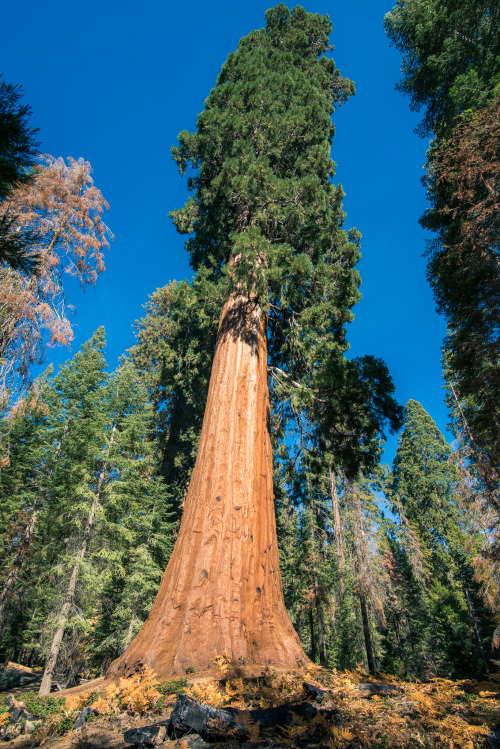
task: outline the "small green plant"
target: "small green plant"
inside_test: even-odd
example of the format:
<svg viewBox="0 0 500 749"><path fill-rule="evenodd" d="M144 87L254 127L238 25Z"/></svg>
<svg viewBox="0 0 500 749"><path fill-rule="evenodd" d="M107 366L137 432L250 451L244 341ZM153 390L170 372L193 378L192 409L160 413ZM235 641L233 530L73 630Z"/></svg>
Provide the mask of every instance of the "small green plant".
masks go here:
<svg viewBox="0 0 500 749"><path fill-rule="evenodd" d="M58 734L63 734L69 731L73 728L74 721L74 717L63 717L57 724L55 728Z"/></svg>
<svg viewBox="0 0 500 749"><path fill-rule="evenodd" d="M472 693L466 693L463 695L463 699L469 702L474 702L480 699L480 696L476 694Z"/></svg>
<svg viewBox="0 0 500 749"><path fill-rule="evenodd" d="M40 697L36 692L26 692L16 696L16 701L23 702L27 710L32 713L34 720L45 718L52 714L56 714L60 712L61 706L64 702L64 698L59 698L50 696ZM4 712L7 708L7 697L0 698L0 713Z"/></svg>
<svg viewBox="0 0 500 749"><path fill-rule="evenodd" d="M195 673L196 669L193 665L190 665L186 667L186 674L190 674Z"/></svg>
<svg viewBox="0 0 500 749"><path fill-rule="evenodd" d="M160 682L157 688L159 692L163 695L178 694L185 690L188 685L187 678L184 677L176 680L169 680Z"/></svg>

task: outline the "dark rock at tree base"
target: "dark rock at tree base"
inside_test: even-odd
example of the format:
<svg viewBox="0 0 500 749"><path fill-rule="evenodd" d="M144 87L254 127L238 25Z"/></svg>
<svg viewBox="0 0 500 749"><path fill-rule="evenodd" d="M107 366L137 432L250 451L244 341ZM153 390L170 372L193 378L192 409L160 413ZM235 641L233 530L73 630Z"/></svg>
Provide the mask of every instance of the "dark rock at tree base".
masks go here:
<svg viewBox="0 0 500 749"><path fill-rule="evenodd" d="M308 720L312 720L319 712L330 720L338 715L338 710L320 710L307 701L295 704L289 703L273 708L251 710L245 711L234 708L217 708L205 705L196 701L185 695L179 695L171 715L169 734L176 737L179 733L196 732L206 741L229 740L241 742L248 738L248 719L254 726L258 724L261 730L273 728L277 726L285 726L292 722L294 716Z"/></svg>
<svg viewBox="0 0 500 749"><path fill-rule="evenodd" d="M93 715L97 715L97 711L89 707L84 707L81 711L77 716L74 722L73 726L73 730L76 730L82 727L89 716Z"/></svg>
<svg viewBox="0 0 500 749"><path fill-rule="evenodd" d="M169 721L162 721L147 726L143 726L129 729L124 732L124 739L125 743L132 744L136 746L155 746L163 741L167 732Z"/></svg>
<svg viewBox="0 0 500 749"><path fill-rule="evenodd" d="M181 740L177 741L176 745L176 749L181 746L181 741L183 741L188 745L189 749L203 749L206 747L213 746L204 741L199 735L190 735L192 736L187 736Z"/></svg>
<svg viewBox="0 0 500 749"><path fill-rule="evenodd" d="M184 737L191 749L202 749L207 743L222 742L227 748L233 745L246 746L245 742L248 738L248 725L259 725L259 730L271 729L288 725L296 717L309 721L313 720L318 713L331 720L339 714L335 709L319 709L307 701L295 704L289 703L273 708L250 710L240 710L236 708L217 708L200 703L184 694L178 696L169 721L162 721L151 725L128 729L123 734L125 743L137 746L154 747L163 741L167 733L172 740ZM258 746L252 742L253 747Z"/></svg>
<svg viewBox="0 0 500 749"><path fill-rule="evenodd" d="M205 740L216 740L222 736L239 734L243 740L247 734L244 726L237 721L236 716L238 710L234 708L217 708L200 703L181 693L177 698L170 719L170 730L172 735L176 736L180 733L194 732L198 734Z"/></svg>
<svg viewBox="0 0 500 749"><path fill-rule="evenodd" d="M495 725L491 726L491 733L487 737L487 743L490 749L500 749L500 723Z"/></svg>
<svg viewBox="0 0 500 749"><path fill-rule="evenodd" d="M367 683L362 683L354 685L354 689L360 693L360 697L370 698L374 696L396 696L405 692L402 688L394 684L382 682L369 682Z"/></svg>
<svg viewBox="0 0 500 749"><path fill-rule="evenodd" d="M326 691L321 689L310 683L304 682L302 686L307 696L312 698L318 703L322 703L327 695Z"/></svg>

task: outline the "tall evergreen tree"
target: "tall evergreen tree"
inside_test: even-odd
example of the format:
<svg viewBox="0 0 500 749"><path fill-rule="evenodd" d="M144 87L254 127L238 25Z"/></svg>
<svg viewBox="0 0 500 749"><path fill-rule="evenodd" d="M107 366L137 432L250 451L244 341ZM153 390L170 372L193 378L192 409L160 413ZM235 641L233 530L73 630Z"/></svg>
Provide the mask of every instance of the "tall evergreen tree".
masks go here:
<svg viewBox="0 0 500 749"><path fill-rule="evenodd" d="M101 592L94 613L88 648L92 661L101 672L106 670L112 660L122 653L146 618L172 550L175 515L169 493L162 479L158 475L158 442L151 438L152 424L152 408L145 388L134 366L127 362L110 379L113 403L114 436L107 458L107 475L103 495L103 517L101 535L105 540L105 546L98 552L104 566Z"/></svg>
<svg viewBox="0 0 500 749"><path fill-rule="evenodd" d="M1 424L2 440L7 449L0 471L0 492L2 511L0 518L0 556L2 560L0 583L0 629L4 633L8 630L4 620L9 603L18 586L23 566L37 545L39 515L46 511L49 498L47 492L47 480L53 467L55 455L50 436L47 377L43 376L37 381L25 397L6 415Z"/></svg>
<svg viewBox="0 0 500 749"><path fill-rule="evenodd" d="M425 115L419 131L436 136L428 153L425 182L430 206L420 221L423 226L437 233L428 246L428 278L434 293L438 310L445 316L448 326L444 349L445 373L449 388L449 402L455 428L469 448L490 490L492 501L497 507L500 476L499 388L500 368L498 332L499 328L500 288L498 281L499 247L499 149L500 43L498 3L486 0L458 3L453 0L399 0L385 20L386 30L391 40L402 54L402 79L396 87L410 97L412 109L424 109Z"/></svg>
<svg viewBox="0 0 500 749"><path fill-rule="evenodd" d="M130 357L147 387L154 408L155 436L160 446L160 472L180 514L196 455L206 399L211 365L217 332L217 325L221 302L221 295L217 284L207 281L203 273L198 273L191 284L185 281L172 283L155 291L148 301L145 317L136 322L137 342L130 350Z"/></svg>
<svg viewBox="0 0 500 749"><path fill-rule="evenodd" d="M35 163L39 144L36 139L38 130L30 126L31 108L22 102L22 87L6 82L0 75L0 201L3 201L14 187L30 178L30 172ZM33 238L24 232L16 233L11 231L11 220L3 215L0 219L0 263L6 263L12 268L33 273L35 263L30 253L29 240Z"/></svg>
<svg viewBox="0 0 500 749"><path fill-rule="evenodd" d="M49 694L63 638L71 616L78 582L91 540L99 509L107 470L107 458L114 439L115 426L110 428L110 403L104 354L105 340L102 327L61 370L55 379L54 387L60 401L59 430L68 432L70 437L64 441L51 484L52 500L61 517L53 529L66 534L66 553L64 562L59 555L54 562L63 570L64 580L61 598L55 600L53 635L40 689L41 695ZM72 500L71 512L67 512L69 496Z"/></svg>
<svg viewBox="0 0 500 749"><path fill-rule="evenodd" d="M474 580L473 555L479 548L478 533L459 504L456 488L457 474L447 443L431 418L418 402L410 400L405 408L405 424L394 462L392 493L395 510L399 514L402 543L398 553L401 572L406 579L407 599L410 611L409 634L412 650L411 661L421 674L425 672L446 675L473 674L488 668L484 643L491 642L491 624L478 596L478 585Z"/></svg>
<svg viewBox="0 0 500 749"><path fill-rule="evenodd" d="M358 233L343 231L342 190L331 183L334 167L330 157L332 109L352 92L352 84L340 76L328 53L329 20L296 7L292 12L280 4L266 13L267 27L251 33L228 58L198 120L196 133L181 133L173 155L182 173L192 166L195 171L188 181L194 196L173 216L178 230L192 234L187 244L195 270L204 269L213 279L225 281L226 300L222 310L197 460L190 483L178 539L149 619L122 658L111 667L109 674L127 673L146 661L160 674L184 672L187 664L203 669L210 667L215 655L226 650L235 661L245 660L253 670L261 668L264 662L289 667L304 663L304 654L285 611L279 571L274 517L267 370L268 329L272 364L287 378L302 379L306 388L314 384L314 372L325 358L341 358L346 347L344 326L352 317L350 309L357 300Z"/></svg>

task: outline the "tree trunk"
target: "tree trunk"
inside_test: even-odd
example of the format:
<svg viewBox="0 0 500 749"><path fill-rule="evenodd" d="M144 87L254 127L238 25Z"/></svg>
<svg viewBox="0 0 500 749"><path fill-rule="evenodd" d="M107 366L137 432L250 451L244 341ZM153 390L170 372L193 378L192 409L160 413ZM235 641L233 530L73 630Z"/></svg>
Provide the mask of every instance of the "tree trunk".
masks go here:
<svg viewBox="0 0 500 749"><path fill-rule="evenodd" d="M313 563L313 570L314 593L316 612L318 635L318 645L320 664L322 667L326 667L325 643L321 601L316 565Z"/></svg>
<svg viewBox="0 0 500 749"><path fill-rule="evenodd" d="M316 657L316 640L314 622L313 610L312 605L308 612L309 618L310 637L311 645L311 660L315 663Z"/></svg>
<svg viewBox="0 0 500 749"><path fill-rule="evenodd" d="M45 696L49 694L63 636L67 625L75 591L79 572L80 564L85 555L87 546L89 541L97 507L98 500L96 495L93 501L80 547L77 556L77 560L73 568L64 601L59 616L59 623L52 642L50 651L43 675L41 685L39 691L39 696Z"/></svg>
<svg viewBox="0 0 500 749"><path fill-rule="evenodd" d="M483 641L479 629L477 620L472 602L465 584L464 583L463 588L465 593L467 604L470 616L473 623L479 653L485 669L486 674L490 677L490 672L486 656Z"/></svg>
<svg viewBox="0 0 500 749"><path fill-rule="evenodd" d="M373 655L373 651L366 602L365 595L361 584L358 589L361 610L363 631L368 667L370 674L375 675L375 665Z"/></svg>
<svg viewBox="0 0 500 749"><path fill-rule="evenodd" d="M339 568L343 567L345 562L343 537L338 498L335 475L331 466L330 465L329 472L332 509L332 517L334 528L335 543L336 551L339 561Z"/></svg>
<svg viewBox="0 0 500 749"><path fill-rule="evenodd" d="M129 675L147 664L161 677L185 673L187 666L194 666L198 672L213 668L214 657L226 652L235 664L247 664L247 669L257 674L267 665L291 669L305 665L308 661L285 609L278 557L273 494L269 399L267 377L267 321L262 309L255 301L240 293L233 293L222 310L199 448L186 499L179 535L148 619L123 655L111 665L106 676Z"/></svg>

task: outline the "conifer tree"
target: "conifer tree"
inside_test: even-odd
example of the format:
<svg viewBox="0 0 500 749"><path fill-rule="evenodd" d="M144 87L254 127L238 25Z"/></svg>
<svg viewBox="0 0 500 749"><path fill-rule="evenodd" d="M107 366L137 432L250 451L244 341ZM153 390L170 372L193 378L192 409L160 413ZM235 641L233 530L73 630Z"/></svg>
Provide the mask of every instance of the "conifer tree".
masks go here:
<svg viewBox="0 0 500 749"><path fill-rule="evenodd" d="M343 325L351 318L350 308L357 298L357 277L353 270L358 254L356 233L351 243L342 228L341 191L328 181L333 169L329 151L333 128L330 118L334 106L349 95L353 85L342 79L327 56L330 21L297 8L291 13L281 4L266 13L267 27L242 38L237 51L229 56L198 120L196 133L181 133L173 155L182 173L192 164L197 173L188 181L194 196L173 216L178 229L193 234L187 244L195 270L205 268L214 279L226 280L226 301L222 311L199 450L189 488L178 540L147 624L108 674L129 673L147 661L160 674L184 672L187 665L210 669L215 655L226 650L232 659L260 668L264 662L291 667L306 661L284 607L275 530L267 375L268 314L271 348L292 371L305 371L308 361L301 341L323 332L326 349L344 349Z"/></svg>
<svg viewBox="0 0 500 749"><path fill-rule="evenodd" d="M182 132L172 153L182 173L193 166L188 185L193 194L184 207L173 214L177 229L192 235L187 243L194 269L221 285L225 291L197 460L190 482L178 539L149 619L122 658L112 665L108 675L130 673L147 662L160 674L183 673L187 665L210 669L214 657L225 650L235 662L246 662L251 670L260 670L265 663L294 668L306 659L285 610L279 572L274 513L268 383L268 341L274 376L302 382L303 393L319 387L321 362L344 360L346 323L352 319L351 307L357 300L359 279L354 267L359 255L359 233L343 230L342 190L330 181L335 167L330 157L333 109L353 92L352 84L341 77L328 53L329 20L298 7L291 11L280 4L266 13L267 27L251 33L228 58L198 120L196 133Z"/></svg>
<svg viewBox="0 0 500 749"><path fill-rule="evenodd" d="M107 388L104 353L104 331L101 327L55 378L54 387L60 398L59 429L68 429L71 438L65 440L57 464L51 489L54 504L62 512L58 531L64 530L68 537L66 541L67 553L64 568L66 572L62 598L56 605L55 614L56 624L40 688L41 696L49 693L54 675L63 637L70 618L81 568L87 554L100 504L108 466L106 461L114 438L115 427L109 428L110 403ZM72 511L68 513L67 508L68 497L72 498Z"/></svg>
<svg viewBox="0 0 500 749"><path fill-rule="evenodd" d="M151 435L153 424L151 403L137 371L129 361L110 376L105 372L104 332L101 328L74 358L53 378L47 373L1 424L10 450L0 475L0 488L4 509L0 529L5 562L1 582L1 611L6 614L1 641L6 653L30 652L31 661L46 662L43 689L47 691L55 674L67 682L87 660L101 663L101 670L123 650L147 615L172 547L175 521L170 497L157 471L158 445Z"/></svg>
<svg viewBox="0 0 500 749"><path fill-rule="evenodd" d="M410 97L412 110L424 110L424 118L418 129L422 135L435 135L427 155L425 182L429 206L421 220L422 225L436 233L436 238L428 243L428 279L433 290L438 311L444 315L448 328L444 346L445 372L454 427L466 445L490 491L490 500L498 513L500 477L499 389L500 367L498 338L500 301L498 278L499 250L499 159L500 43L498 3L487 0L471 0L464 4L452 0L399 0L384 20L387 34L402 55L402 78L396 88Z"/></svg>
<svg viewBox="0 0 500 749"><path fill-rule="evenodd" d="M93 616L94 624L90 633L88 651L93 662L101 672L106 670L112 660L123 652L147 616L172 549L175 514L169 494L162 478L158 476L158 442L151 438L152 424L152 409L145 387L132 364L128 361L115 373L110 382L113 393L113 410L116 427L113 441L108 454L108 480L105 488L104 515L105 526L101 532L106 541L106 552L100 551L106 562L102 588Z"/></svg>
<svg viewBox="0 0 500 749"><path fill-rule="evenodd" d="M53 463L49 432L46 376L35 383L24 399L17 403L2 421L2 442L8 447L0 468L0 493L2 509L0 524L0 556L2 560L2 569L0 595L0 630L5 632L4 619L10 599L16 587L24 564L36 544L37 525L40 514L47 508L47 477Z"/></svg>
<svg viewBox="0 0 500 749"><path fill-rule="evenodd" d="M154 437L159 443L160 472L180 516L183 502L196 456L209 382L211 362L215 345L218 317L221 304L221 295L217 284L208 281L200 271L189 285L186 281L174 282L156 290L146 305L146 315L136 323L137 343L129 350L130 357L147 387L153 405L155 424Z"/></svg>
<svg viewBox="0 0 500 749"><path fill-rule="evenodd" d="M30 127L31 108L22 102L22 87L5 81L0 73L0 202L4 200L15 186L28 180L38 152L39 144L36 139L38 129ZM20 235L12 232L10 222L0 217L0 264L8 263L11 268L33 273L34 265L26 235L22 233Z"/></svg>
<svg viewBox="0 0 500 749"><path fill-rule="evenodd" d="M413 652L412 662L420 665L420 674L427 672L443 675L471 674L488 669L483 643L491 642L492 626L478 596L478 585L474 580L473 557L480 545L477 531L460 505L457 490L457 472L446 441L427 412L416 401L410 400L405 408L405 424L394 462L392 489L394 507L400 515L402 546L400 553L400 569L407 582L407 599L410 611L409 632Z"/></svg>

